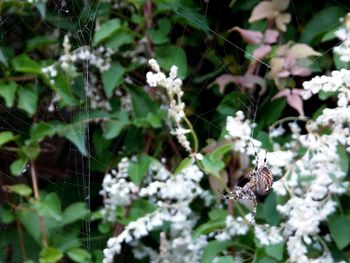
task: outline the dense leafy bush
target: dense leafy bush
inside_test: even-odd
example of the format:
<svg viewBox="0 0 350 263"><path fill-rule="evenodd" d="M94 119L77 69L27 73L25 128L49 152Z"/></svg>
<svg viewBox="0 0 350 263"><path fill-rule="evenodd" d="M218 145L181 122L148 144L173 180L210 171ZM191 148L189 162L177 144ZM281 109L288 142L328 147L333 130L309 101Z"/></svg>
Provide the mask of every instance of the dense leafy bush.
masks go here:
<svg viewBox="0 0 350 263"><path fill-rule="evenodd" d="M131 1L105 0L96 1L4 0L0 2L1 21L0 78L1 129L0 134L0 199L0 262L222 262L347 262L349 256L350 230L349 182L350 122L350 17L346 14L349 4L336 1L306 2L283 0L190 1L135 0ZM274 182L272 186L253 169L266 165L273 175Z"/></svg>

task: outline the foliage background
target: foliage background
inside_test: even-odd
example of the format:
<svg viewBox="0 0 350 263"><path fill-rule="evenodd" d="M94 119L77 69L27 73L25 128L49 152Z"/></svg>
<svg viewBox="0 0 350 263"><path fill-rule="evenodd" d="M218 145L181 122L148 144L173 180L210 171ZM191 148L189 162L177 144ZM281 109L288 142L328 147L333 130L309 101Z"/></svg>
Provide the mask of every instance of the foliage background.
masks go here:
<svg viewBox="0 0 350 263"><path fill-rule="evenodd" d="M178 75L183 81L185 112L198 138L200 152L210 159L210 153L217 148L222 150L210 163L199 165L204 173L200 185L215 198L216 190L210 178L221 175L231 177L233 169L253 167L244 153L220 148L225 132L226 119L242 109L246 117L257 124L251 137L262 142L262 148L270 152L275 149L270 137L269 128L279 120L291 117L298 121L302 134L306 132L301 115L316 119L324 108L333 108L337 105L335 93L315 96L300 106L300 100L287 103L286 95L278 99L272 99L279 92L289 88L303 89L302 83L317 75L329 74L333 70L349 67L331 50L340 43L333 33L343 24L338 20L345 16L350 7L345 1L274 1L288 4L284 12L292 15L284 30L279 30L278 41L270 45L270 51L257 62L251 55L260 44L245 42L235 27L263 32L276 25L269 18L249 23L253 8L259 4L258 0L216 1L193 1L189 0L161 1L136 0L130 1L28 1L2 0L0 4L1 21L0 70L0 185L0 219L0 262L101 262L107 240L121 232L128 223L152 211L155 205L141 198L132 202L132 215L119 206L114 223L106 221L100 212L104 204L100 192L103 178L124 157L137 158L130 176L132 181L140 183L146 174L152 159L166 159L164 167L173 172L188 155L169 130L164 103L159 99L157 89L148 87L145 76L150 69L147 60L155 57L166 73L175 64L178 68ZM248 262L278 262L291 261L286 245L287 239L277 245L265 246L254 240L255 231L251 231L238 239L233 236L231 244L208 240L208 249L198 249L201 262L210 262L217 256L216 262L233 262L231 256L240 256ZM331 197L337 202L337 210L320 224L320 237L330 236L321 241L323 248L308 246L308 258L317 258L327 246L334 262L348 259L350 238L349 195L348 191L343 195ZM311 72L302 74L292 73L286 77L271 74L271 59L279 56L275 50L289 41L307 44L320 54L303 64ZM200 216L192 229L208 234L224 228L227 213L233 213L233 208L218 199L209 207L203 206L203 200L195 199L190 207ZM283 220L275 207L287 201L272 193L258 205L257 223L280 227ZM259 76L267 90L261 93L259 85L219 80L222 75L243 76L251 66L254 75ZM123 254L116 257L116 262L138 262L130 245L123 244ZM167 230L167 226L152 232L144 242L157 251L160 244L159 233ZM284 124L287 133L277 140L282 147L290 141L294 133ZM346 174L348 165L348 154L343 150L339 155ZM238 178L228 179L228 187L232 188ZM193 146L193 137L187 136Z"/></svg>

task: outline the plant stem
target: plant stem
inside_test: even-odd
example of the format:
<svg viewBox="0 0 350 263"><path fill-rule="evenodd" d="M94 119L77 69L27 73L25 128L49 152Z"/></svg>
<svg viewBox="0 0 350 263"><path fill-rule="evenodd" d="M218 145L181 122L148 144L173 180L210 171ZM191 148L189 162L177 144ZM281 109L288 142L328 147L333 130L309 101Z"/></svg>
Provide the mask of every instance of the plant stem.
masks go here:
<svg viewBox="0 0 350 263"><path fill-rule="evenodd" d="M196 134L191 123L187 118L185 115L184 119L189 128L190 128L191 132L194 142L194 153L197 153L198 151L198 139Z"/></svg>
<svg viewBox="0 0 350 263"><path fill-rule="evenodd" d="M31 170L31 174L33 189L35 199L38 201L40 200L40 196L39 192L38 181L36 172L35 165L34 161L31 161L30 164ZM48 245L47 237L46 233L46 229L44 217L38 213L39 220L41 231L42 236L42 240L44 247L47 247Z"/></svg>
<svg viewBox="0 0 350 263"><path fill-rule="evenodd" d="M23 261L25 261L27 257L27 254L25 248L23 234L23 230L21 225L17 216L16 217L16 222L17 230L19 238L20 248L22 256Z"/></svg>
<svg viewBox="0 0 350 263"><path fill-rule="evenodd" d="M31 171L31 175L33 190L35 199L39 200L40 198L39 193L38 182L35 168L34 161L31 161L30 163Z"/></svg>

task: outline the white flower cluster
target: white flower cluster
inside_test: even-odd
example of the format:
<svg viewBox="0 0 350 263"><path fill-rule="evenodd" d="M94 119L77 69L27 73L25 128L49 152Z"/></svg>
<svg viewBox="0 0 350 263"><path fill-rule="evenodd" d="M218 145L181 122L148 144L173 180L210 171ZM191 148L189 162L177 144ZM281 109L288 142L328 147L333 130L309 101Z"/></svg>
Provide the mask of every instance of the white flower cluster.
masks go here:
<svg viewBox="0 0 350 263"><path fill-rule="evenodd" d="M242 153L246 153L249 155L254 155L254 149L252 146L252 142L255 147L260 147L261 143L257 140L251 138L253 128L255 124L252 124L247 118L246 121L243 111L237 111L234 117L232 116L227 117L226 125L226 129L228 132L227 139L233 139L235 142L234 146L234 150Z"/></svg>
<svg viewBox="0 0 350 263"><path fill-rule="evenodd" d="M343 26L335 32L336 37L338 37L342 42L338 47L337 45L334 49L334 52L340 56L340 60L344 62L349 62L350 60L350 29L348 23L348 21L347 20L344 26ZM349 18L349 15L346 17Z"/></svg>
<svg viewBox="0 0 350 263"><path fill-rule="evenodd" d="M147 72L146 76L148 84L152 87L160 87L165 89L167 96L167 104L169 117L173 120L171 127L171 134L175 135L182 146L190 153L192 153L191 147L186 135L192 131L183 127L182 122L185 117L185 105L182 101L183 92L181 88L182 84L182 80L177 77L177 73L178 69L175 65L171 67L170 72L168 77L162 72L159 65L155 59L150 59L149 64L152 69L155 73L151 72Z"/></svg>
<svg viewBox="0 0 350 263"><path fill-rule="evenodd" d="M170 262L199 262L201 257L202 249L206 244L206 236L202 236L194 240L191 235L192 229L197 219L189 206L194 199L201 196L203 189L198 185L203 175L203 174L196 165L191 164L175 175L171 174L160 162L153 161L144 180L144 186L134 191L137 198L145 198L157 205L157 209L153 212L137 219L136 221L130 222L118 236L110 238L104 251L104 263L113 262L113 257L120 252L122 243L125 242L134 248L135 254L139 257L143 257L148 256L158 263L161 254L143 245L139 239L147 235L153 230L162 226L164 222L170 223L170 230L168 242L168 252ZM118 205L126 205L130 204L130 199L121 193L117 201L108 202L104 210L113 211L113 207L109 204ZM106 174L103 189L110 187L111 180L110 175ZM114 189L122 187L119 181L114 181ZM127 174L125 172L123 176L115 176L118 178L124 179ZM173 261L173 257L178 257L180 261ZM102 194L111 191L103 190ZM122 174L118 170L118 174ZM127 188L131 186L123 186Z"/></svg>
<svg viewBox="0 0 350 263"><path fill-rule="evenodd" d="M159 253L155 250L135 242L135 247L138 247L132 250L134 255L137 259L142 259L148 256L151 259L147 262L156 263L160 262L164 263L177 262L175 263L200 262L203 252L204 247L208 244L206 235L201 235L197 238L193 238L191 231L183 230L177 237L164 240L164 232L162 232L160 236L161 242L159 249L161 253Z"/></svg>
<svg viewBox="0 0 350 263"><path fill-rule="evenodd" d="M46 67L45 67L41 69L42 72L47 75L50 80L51 84L54 84L55 83L54 79L57 75L57 73L58 73L56 68L55 65L51 65Z"/></svg>
<svg viewBox="0 0 350 263"><path fill-rule="evenodd" d="M90 104L91 109L102 109L107 111L111 111L111 106L108 100L106 99L105 98L103 93L102 92L103 88L98 79L94 74L91 74L88 80L88 84L86 87L86 96L89 98Z"/></svg>
<svg viewBox="0 0 350 263"><path fill-rule="evenodd" d="M350 70L341 69L340 71L333 71L331 76L318 76L307 82L304 82L304 86L305 90L310 91L314 94L316 94L322 91L325 92L337 92L338 99L337 102L338 107L332 109L328 108L324 109L323 114L317 118L315 125L321 126L325 126L332 125L333 133L332 138L337 138L340 144L347 145L347 149L350 153L350 134L349 130L350 116Z"/></svg>
<svg viewBox="0 0 350 263"><path fill-rule="evenodd" d="M273 158L279 162L287 162L287 174L279 181L274 183L274 189L277 194L284 195L288 192L292 197L283 205L278 205L277 209L287 220L282 224L283 234L287 239L287 248L291 262L301 263L314 262L334 262L329 254L320 247L320 252L324 252L318 259L311 259L307 257L308 251L307 246L315 243L314 239L318 236L320 231L319 226L321 222L326 220L328 216L334 212L337 204L331 198L331 194L343 194L350 183L344 182L345 172L342 167L339 152L339 147L347 147L348 151L350 143L349 137L350 109L349 101L350 71L346 70L333 71L331 76L316 77L309 81L304 83L305 90L310 94L316 94L320 92L337 92L338 96L337 107L333 109L327 108L313 121L309 121L306 126L307 134L301 134L301 130L296 122L290 125L293 135L290 143L284 145L286 151L281 151ZM305 149L303 156L295 160L294 154L301 149ZM320 134L318 130L328 126L329 132ZM284 155L286 158L277 158Z"/></svg>
<svg viewBox="0 0 350 263"><path fill-rule="evenodd" d="M267 225L254 225L255 236L259 241L261 245L267 246L277 244L283 242L283 238L281 234L280 228L274 227L276 226L270 226L266 224Z"/></svg>
<svg viewBox="0 0 350 263"><path fill-rule="evenodd" d="M224 229L219 233L215 235L215 239L223 241L225 240L229 240L233 237L231 236L244 235L248 233L249 227L248 223L251 219L250 216L252 215L246 215L245 218L240 217L234 218L230 215L229 214L226 218L225 225L226 225Z"/></svg>
<svg viewBox="0 0 350 263"><path fill-rule="evenodd" d="M128 181L128 168L129 162L128 158L123 158L118 165L118 170L113 170L105 175L102 185L102 189L99 193L104 196L104 207L101 211L102 216L109 222L115 222L116 218L116 213L117 206L125 206L130 204L133 197L139 190L138 186L132 182Z"/></svg>
<svg viewBox="0 0 350 263"><path fill-rule="evenodd" d="M115 51L109 48L99 47L95 50L91 50L87 47L81 47L75 50L71 51L71 46L68 35L66 35L63 42L64 54L60 56L59 60L61 64L62 69L66 71L73 72L77 71L74 64L81 63L87 61L90 65L94 66L99 69L100 72L103 72L109 69L111 64L111 57Z"/></svg>

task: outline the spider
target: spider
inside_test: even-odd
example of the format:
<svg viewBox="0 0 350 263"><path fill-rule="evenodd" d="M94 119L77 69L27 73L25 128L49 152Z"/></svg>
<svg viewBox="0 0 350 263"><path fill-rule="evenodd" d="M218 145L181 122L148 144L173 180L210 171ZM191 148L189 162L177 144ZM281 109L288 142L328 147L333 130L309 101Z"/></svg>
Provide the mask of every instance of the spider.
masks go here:
<svg viewBox="0 0 350 263"><path fill-rule="evenodd" d="M267 160L267 152L265 149L265 155L264 159L263 164L259 166L259 162L258 155L255 148L254 143L253 145L256 162L254 169L247 175L249 181L242 187L237 186L233 187L232 191L227 192L226 194L220 193L221 197L225 199L232 200L238 200L245 199L250 200L254 202L254 208L252 214L252 218L249 223L250 224L255 217L257 204L257 197L264 196L268 194L272 187L273 181L273 177L272 173L266 164Z"/></svg>

